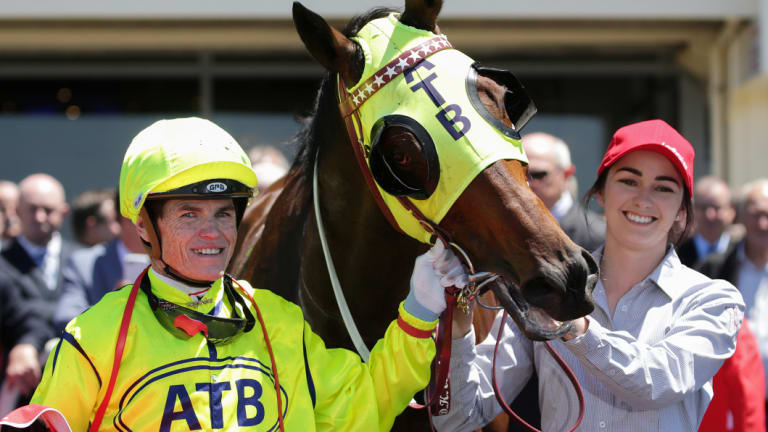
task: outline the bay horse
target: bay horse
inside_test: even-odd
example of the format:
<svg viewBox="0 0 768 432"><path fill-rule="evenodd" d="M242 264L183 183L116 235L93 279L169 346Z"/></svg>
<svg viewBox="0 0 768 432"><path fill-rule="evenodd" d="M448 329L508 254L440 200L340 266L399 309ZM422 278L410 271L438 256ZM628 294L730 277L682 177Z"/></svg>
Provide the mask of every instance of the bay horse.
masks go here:
<svg viewBox="0 0 768 432"><path fill-rule="evenodd" d="M295 2L292 9L295 26L310 54L327 69L311 113L297 139L300 150L287 175L256 198L243 218L234 257L228 270L236 277L248 280L254 287L267 288L300 305L310 326L331 347L353 347L335 299L321 243L315 208L319 209L328 246L346 301L365 344L371 348L396 316L398 304L407 296L414 259L429 248L423 238L416 239L397 228L369 185L357 157L340 106L341 88L353 88L363 77L368 54L354 38L370 21L389 17L408 29L440 35L436 20L443 2L437 0L407 0L403 14L391 16L392 10L376 9L350 20L343 33L331 28L323 18ZM592 294L597 278L597 266L590 254L573 243L526 183L527 165L523 157L496 160L465 181L463 189L436 226L464 250L477 269L500 275L492 290L526 336L534 340L551 339L555 334L546 327L554 320L565 322L587 314L593 309ZM377 154L379 167L384 166L387 172L374 177L378 186L394 177L396 185L382 188L414 203L424 198L417 193L435 189L435 175L449 176L452 165L438 154L439 170L435 169L435 155L425 150L425 138L417 125L386 121L376 132L376 151L366 147L366 158ZM455 89L477 100L490 126L507 132L486 139L519 146L519 136L509 99L513 89L499 70L475 67L474 85ZM425 430L427 416L408 412L396 421L395 430ZM437 89L431 88L425 103L436 103ZM431 67L431 57L420 60L419 66ZM317 181L317 203L313 197L313 181ZM452 121L460 120L461 111L456 111ZM454 124L454 135L464 131Z"/></svg>

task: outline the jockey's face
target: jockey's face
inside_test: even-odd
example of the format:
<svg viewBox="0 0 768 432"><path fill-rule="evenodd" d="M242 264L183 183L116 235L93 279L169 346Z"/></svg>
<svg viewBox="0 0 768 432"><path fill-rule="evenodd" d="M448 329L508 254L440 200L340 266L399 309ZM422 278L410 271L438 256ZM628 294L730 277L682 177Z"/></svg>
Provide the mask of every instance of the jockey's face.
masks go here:
<svg viewBox="0 0 768 432"><path fill-rule="evenodd" d="M232 256L236 238L236 214L232 199L208 199L204 200L172 199L165 202L160 213L157 217L156 224L161 241L163 261L185 278L204 281L213 281L222 276ZM153 261L153 268L159 271L164 266L156 266Z"/></svg>

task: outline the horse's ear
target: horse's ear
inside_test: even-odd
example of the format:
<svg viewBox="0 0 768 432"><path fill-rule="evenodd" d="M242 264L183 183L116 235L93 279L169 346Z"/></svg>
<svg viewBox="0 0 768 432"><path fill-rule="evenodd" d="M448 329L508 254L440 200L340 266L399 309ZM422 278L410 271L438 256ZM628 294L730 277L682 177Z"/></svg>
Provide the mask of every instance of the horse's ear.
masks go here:
<svg viewBox="0 0 768 432"><path fill-rule="evenodd" d="M308 9L298 2L294 2L292 10L294 24L302 41L312 56L329 71L339 73L343 76L348 86L355 84L360 80L362 73L362 53L358 45L332 27L319 15Z"/></svg>
<svg viewBox="0 0 768 432"><path fill-rule="evenodd" d="M434 33L439 33L439 29L436 23L439 14L443 3L443 0L406 0L405 10L399 20L404 24L417 28L430 31Z"/></svg>

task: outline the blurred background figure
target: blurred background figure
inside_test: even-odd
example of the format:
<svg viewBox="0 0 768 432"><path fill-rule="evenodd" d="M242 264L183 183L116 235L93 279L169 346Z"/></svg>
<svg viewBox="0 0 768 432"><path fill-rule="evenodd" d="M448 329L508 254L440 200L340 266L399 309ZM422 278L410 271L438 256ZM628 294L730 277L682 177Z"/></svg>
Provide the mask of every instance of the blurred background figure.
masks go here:
<svg viewBox="0 0 768 432"><path fill-rule="evenodd" d="M266 190L270 185L287 173L288 169L290 168L290 164L282 153L274 147L270 145L256 145L249 150L248 155L258 179L258 188L259 192Z"/></svg>
<svg viewBox="0 0 768 432"><path fill-rule="evenodd" d="M566 143L560 139L552 135L540 132L523 135L522 142L529 161L528 174L528 181L531 188L547 207L558 222L563 230L575 243L589 251L593 251L604 241L605 231L605 224L601 216L583 207L573 195L574 187L569 184L575 172L575 167L572 163L569 149Z"/></svg>
<svg viewBox="0 0 768 432"><path fill-rule="evenodd" d="M47 174L37 173L24 178L19 184L20 189L18 212L22 232L0 253L0 291L15 291L10 297L20 304L9 306L16 310L26 310L29 314L39 317L52 332L52 319L61 291L61 264L67 260L76 247L60 235L59 230L69 209L66 200L64 189L59 181ZM5 346L3 354L8 357L3 372L4 378L19 385L18 390L24 395L29 395L36 385L35 378L39 379L41 368L39 353L43 350L42 339L34 341L22 341L14 346ZM21 336L11 335L12 340Z"/></svg>
<svg viewBox="0 0 768 432"><path fill-rule="evenodd" d="M706 176L697 181L694 187L694 208L695 222L694 235L678 246L678 256L683 264L690 267L694 267L710 255L714 253L724 253L734 247L740 241L743 234L732 228L736 213L731 201L731 193L729 187L721 178L713 176Z"/></svg>
<svg viewBox="0 0 768 432"><path fill-rule="evenodd" d="M0 200L0 233L4 233L6 229L7 223L7 213L4 206L2 202ZM2 250L5 242L3 237L0 234L0 250Z"/></svg>
<svg viewBox="0 0 768 432"><path fill-rule="evenodd" d="M736 424L758 424L759 429L722 429L712 428L708 430L765 430L766 387L764 370L768 364L768 179L760 179L743 185L737 198L737 218L745 227L744 238L733 247L721 253L714 253L703 260L697 269L709 277L728 280L738 288L745 302L745 316L751 325L744 325L739 333L736 352L723 366L726 373L737 367L742 370L741 377L735 375L718 381L719 371L715 378L715 391L714 408L724 412L723 406L727 405ZM754 364L756 355L762 358L762 371ZM757 350L753 341L741 342L744 338L749 339L756 338ZM741 334L751 330L754 336ZM715 426L723 426L721 422ZM762 377L763 382L757 382Z"/></svg>
<svg viewBox="0 0 768 432"><path fill-rule="evenodd" d="M112 241L120 232L120 225L117 219L119 212L115 211L115 189L91 189L83 192L74 199L72 206L72 226L76 240L84 246L92 246Z"/></svg>
<svg viewBox="0 0 768 432"><path fill-rule="evenodd" d="M6 218L5 227L0 232L0 243L7 244L21 232L21 227L17 212L19 197L19 187L14 183L7 180L0 180L0 203L5 208Z"/></svg>
<svg viewBox="0 0 768 432"><path fill-rule="evenodd" d="M106 244L99 244L89 248L76 251L65 264L62 271L63 283L62 292L53 319L54 327L57 332L63 329L69 321L100 300L105 294L126 284L133 283L136 278L149 264L149 259L133 224L126 218L118 215L119 235ZM119 215L119 200L116 189L108 199L112 206L111 213Z"/></svg>

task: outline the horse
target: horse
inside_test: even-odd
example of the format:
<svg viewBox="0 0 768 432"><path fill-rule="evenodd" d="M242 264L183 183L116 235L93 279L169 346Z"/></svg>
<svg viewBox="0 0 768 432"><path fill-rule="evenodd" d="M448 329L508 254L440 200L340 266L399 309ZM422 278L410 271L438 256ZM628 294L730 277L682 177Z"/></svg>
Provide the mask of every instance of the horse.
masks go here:
<svg viewBox="0 0 768 432"><path fill-rule="evenodd" d="M359 39L353 40L369 22L388 17L398 22L393 25L436 36L440 34L436 21L443 2L437 0L407 0L403 13L392 16L392 10L377 8L352 19L341 33L300 3L293 3L293 18L298 34L311 55L326 68L311 114L296 139L299 151L287 175L257 197L244 216L229 272L257 287L269 289L302 306L306 320L329 347L354 347L335 298L321 238L323 234L343 293L364 345L373 346L396 316L398 305L408 294L410 276L415 258L425 252L436 231L444 233L478 269L501 276L491 284L495 295L527 337L536 340L552 339L557 333L547 326L554 322L566 322L589 313L594 306L591 295L597 279L597 266L590 254L572 242L526 183L527 166L524 154L515 158L500 157L462 181L462 188L440 219L431 213L424 218L435 223L426 233L412 234L420 222L407 226L388 213L393 197L411 207L404 217L410 216L443 178L450 178L452 163L429 151L432 132L394 116L385 116L391 121L377 122L374 147L364 146L361 160L347 118L343 114L339 98L358 96L344 93L363 79L368 54ZM482 125L473 117L472 128L490 127L505 134L486 135L483 144L519 146L520 111L513 106L511 92L520 92L507 72L472 66L474 77L465 88L488 124ZM440 69L435 56L414 60L409 100L420 95L412 88L421 85L422 97L414 103L418 109L436 111L441 94L424 77L430 66ZM426 415L412 413L398 417L395 430L424 430ZM441 122L454 137L468 129L459 110L451 117L444 117ZM443 139L432 145L444 147ZM390 201L382 206L382 196ZM415 49L405 54L418 55Z"/></svg>

